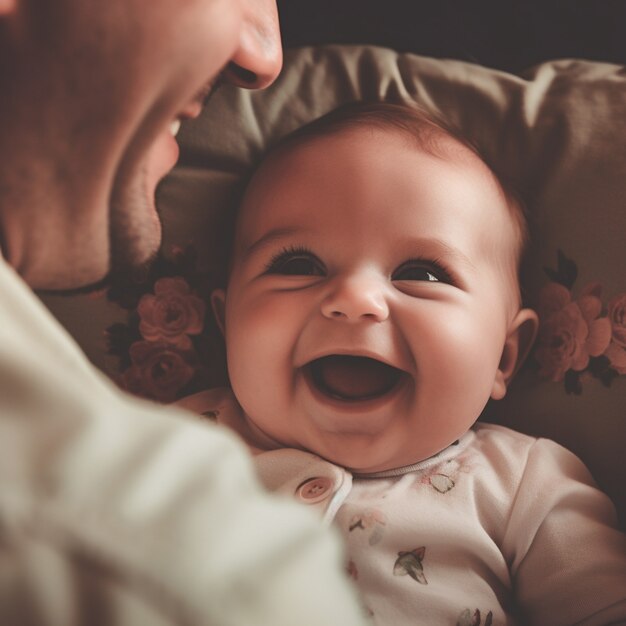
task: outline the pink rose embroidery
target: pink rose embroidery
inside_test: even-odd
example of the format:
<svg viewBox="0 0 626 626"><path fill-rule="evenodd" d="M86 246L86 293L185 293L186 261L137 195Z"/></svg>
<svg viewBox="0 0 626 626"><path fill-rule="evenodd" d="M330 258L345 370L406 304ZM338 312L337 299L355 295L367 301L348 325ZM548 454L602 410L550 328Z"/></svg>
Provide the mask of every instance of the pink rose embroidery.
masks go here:
<svg viewBox="0 0 626 626"><path fill-rule="evenodd" d="M539 300L538 312L540 317L540 326L535 355L540 367L539 374L554 381L562 381L567 370L581 371L587 368L590 357L602 355L607 348L611 339L611 325L607 317L601 317L602 305L600 298L600 286L591 285L584 289L579 299L573 300L570 291L559 283L550 283L542 290Z"/></svg>
<svg viewBox="0 0 626 626"><path fill-rule="evenodd" d="M105 331L108 354L118 357L120 373L116 378L118 383L132 393L159 401L170 402L184 395L223 384L225 378L222 342L205 324L209 286L215 277L198 266L198 254L192 246L185 247L173 246L168 253L160 251L153 263L142 272L116 275L107 292L107 299L117 304L127 312L126 321L112 323Z"/></svg>
<svg viewBox="0 0 626 626"><path fill-rule="evenodd" d="M205 304L203 300L192 293L188 284L181 276L171 278L162 278L156 281L154 287L154 295L146 294L140 299L137 309L140 319L139 330L143 338L151 342L164 342L175 345L183 349L191 349L191 340L189 335L199 334L203 329L203 323L205 311Z"/></svg>
<svg viewBox="0 0 626 626"><path fill-rule="evenodd" d="M134 394L162 402L173 402L176 398L176 394L193 378L196 368L190 363L194 357L193 353L186 352L173 345L161 342L155 343L144 341L134 342L130 347L129 352L131 360L131 366L123 373L121 383L124 388Z"/></svg>
<svg viewBox="0 0 626 626"><path fill-rule="evenodd" d="M608 307L608 317L611 327L611 341L605 353L610 361L613 368L620 374L626 374L626 292L617 296L610 301Z"/></svg>

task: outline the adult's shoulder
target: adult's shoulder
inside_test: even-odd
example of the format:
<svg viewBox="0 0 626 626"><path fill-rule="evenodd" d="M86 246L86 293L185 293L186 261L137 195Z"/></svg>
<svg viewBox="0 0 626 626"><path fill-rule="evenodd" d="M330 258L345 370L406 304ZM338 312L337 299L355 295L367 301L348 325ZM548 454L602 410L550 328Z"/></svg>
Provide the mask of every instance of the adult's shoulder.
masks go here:
<svg viewBox="0 0 626 626"><path fill-rule="evenodd" d="M243 442L225 428L204 422L183 410L130 397L92 367L77 346L15 274L0 261L0 429L0 578L0 623L87 624L96 616L121 624L205 624L212 623L284 625L291 624L362 624L359 607L341 574L339 544L304 507L268 496L259 484Z"/></svg>

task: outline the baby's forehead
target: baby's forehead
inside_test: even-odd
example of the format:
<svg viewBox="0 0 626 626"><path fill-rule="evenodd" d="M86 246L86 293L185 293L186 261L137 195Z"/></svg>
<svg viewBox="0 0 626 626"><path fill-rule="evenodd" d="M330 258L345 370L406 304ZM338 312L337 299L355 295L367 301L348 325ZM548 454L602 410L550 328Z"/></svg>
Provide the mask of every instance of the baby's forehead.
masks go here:
<svg viewBox="0 0 626 626"><path fill-rule="evenodd" d="M452 166L472 178L475 187L501 195L502 189L496 176L476 152L456 138L439 128L429 129L417 135L409 129L400 129L394 126L360 125L326 129L320 132L300 134L282 141L267 154L252 177L247 195L268 191L282 185L286 176L290 176L290 184L295 185L310 179L312 170L319 176L319 182L323 183L326 176L332 177L335 166L347 172L368 175L370 171L373 176L394 176L394 167L419 155L425 155L435 161ZM384 154L391 166L387 169L379 167L376 154Z"/></svg>
<svg viewBox="0 0 626 626"><path fill-rule="evenodd" d="M456 164L458 167L479 172L484 175L484 184L498 184L496 177L476 152L457 138L438 127L428 128L418 134L406 129L378 124L374 125L357 124L302 134L297 133L282 140L266 154L252 177L252 182L270 177L269 183L278 183L280 179L274 177L274 169L294 160L319 159L320 155L331 156L335 152L341 150L357 152L364 149L377 150L384 137L386 150L394 152L394 160L409 158L416 153L426 154L436 159Z"/></svg>
<svg viewBox="0 0 626 626"><path fill-rule="evenodd" d="M241 219L247 218L248 211L256 206L271 210L280 203L266 201L268 197L272 200L279 199L281 190L299 188L316 190L325 186L326 179L335 179L339 170L342 175L354 175L354 180L359 183L361 171L365 179L371 171L378 177L389 178L390 184L401 177L401 183L412 179L412 172L418 168L429 167L428 163L436 162L443 166L439 171L448 172L454 178L460 173L473 189L483 192L498 204L507 205L508 199L495 175L476 153L452 136L439 129L417 138L408 132L391 127L357 125L313 134L298 135L295 139L288 138L267 154L253 175L244 195ZM435 180L420 183L427 186L448 186L448 179L444 175ZM426 155L428 159L415 159L416 154ZM408 161L409 167L403 167Z"/></svg>
<svg viewBox="0 0 626 626"><path fill-rule="evenodd" d="M315 174L320 185L324 183L324 177L333 175L336 168L357 172L361 169L366 170L371 167L371 160L363 155L380 153L384 154L390 166L386 168L386 175L393 176L402 163L413 159L416 154L423 154L443 164L448 164L468 175L478 188L490 189L497 195L502 195L502 190L494 174L475 152L451 135L438 128L431 129L417 136L407 130L377 125L357 125L326 130L316 133L299 134L282 141L264 157L251 178L244 195L243 206L256 205L255 196L271 194L285 186L297 186L299 182L309 182Z"/></svg>
<svg viewBox="0 0 626 626"><path fill-rule="evenodd" d="M406 172L401 165L413 160L417 154L425 155L431 160L461 172L470 180L475 188L493 192L497 196L505 196L496 177L478 155L457 139L438 128L430 129L416 137L414 133L394 127L360 124L355 126L341 127L314 133L299 134L282 141L265 156L252 176L243 196L244 217L248 207L258 205L267 195L271 196L283 189L297 187L300 183L316 186L324 184L326 178L333 178L338 170L358 176L361 171L365 174L374 168L377 176L397 178L397 171ZM435 181L426 184L437 185Z"/></svg>

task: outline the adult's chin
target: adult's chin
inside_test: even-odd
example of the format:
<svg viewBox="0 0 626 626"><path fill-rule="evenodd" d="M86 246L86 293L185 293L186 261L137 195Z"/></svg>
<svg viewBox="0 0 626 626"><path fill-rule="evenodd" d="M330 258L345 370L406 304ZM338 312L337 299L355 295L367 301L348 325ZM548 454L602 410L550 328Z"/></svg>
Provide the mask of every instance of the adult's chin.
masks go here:
<svg viewBox="0 0 626 626"><path fill-rule="evenodd" d="M142 161L129 171L117 181L111 205L111 225L110 229L111 249L111 267L114 272L127 271L142 267L153 259L159 248L162 236L162 228L156 205L155 194L159 184L175 165L179 155L179 149L175 139L170 130L166 128L154 139Z"/></svg>
<svg viewBox="0 0 626 626"><path fill-rule="evenodd" d="M159 248L162 236L162 228L155 201L156 188L162 177L155 176L146 165L138 173L131 184L124 187L111 203L110 237L111 249L111 272L132 271L143 267L153 259Z"/></svg>

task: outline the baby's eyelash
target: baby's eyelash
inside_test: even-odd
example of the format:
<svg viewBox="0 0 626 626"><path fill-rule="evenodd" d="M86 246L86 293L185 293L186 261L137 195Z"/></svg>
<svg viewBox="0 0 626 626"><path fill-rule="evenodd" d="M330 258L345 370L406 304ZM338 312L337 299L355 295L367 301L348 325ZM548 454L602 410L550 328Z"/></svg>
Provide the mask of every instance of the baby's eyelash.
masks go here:
<svg viewBox="0 0 626 626"><path fill-rule="evenodd" d="M314 256L311 251L303 246L297 246L291 245L284 248L277 253L273 255L269 262L266 265L266 271L270 271L293 256Z"/></svg>
<svg viewBox="0 0 626 626"><path fill-rule="evenodd" d="M284 249L272 258L265 271L270 274L289 276L306 276L310 277L315 276L319 277L326 275L326 269L324 263L312 252L308 249L301 246L291 246Z"/></svg>
<svg viewBox="0 0 626 626"><path fill-rule="evenodd" d="M443 279L446 282L450 283L454 283L455 281L453 274L448 268L447 264L441 260L437 258L427 261L423 261L430 264Z"/></svg>
<svg viewBox="0 0 626 626"><path fill-rule="evenodd" d="M456 279L454 273L448 269L447 263L438 258L413 257L401 264L394 272L394 277L400 270L414 266L420 266L425 270L433 274L438 280L438 281L454 285L456 284Z"/></svg>

